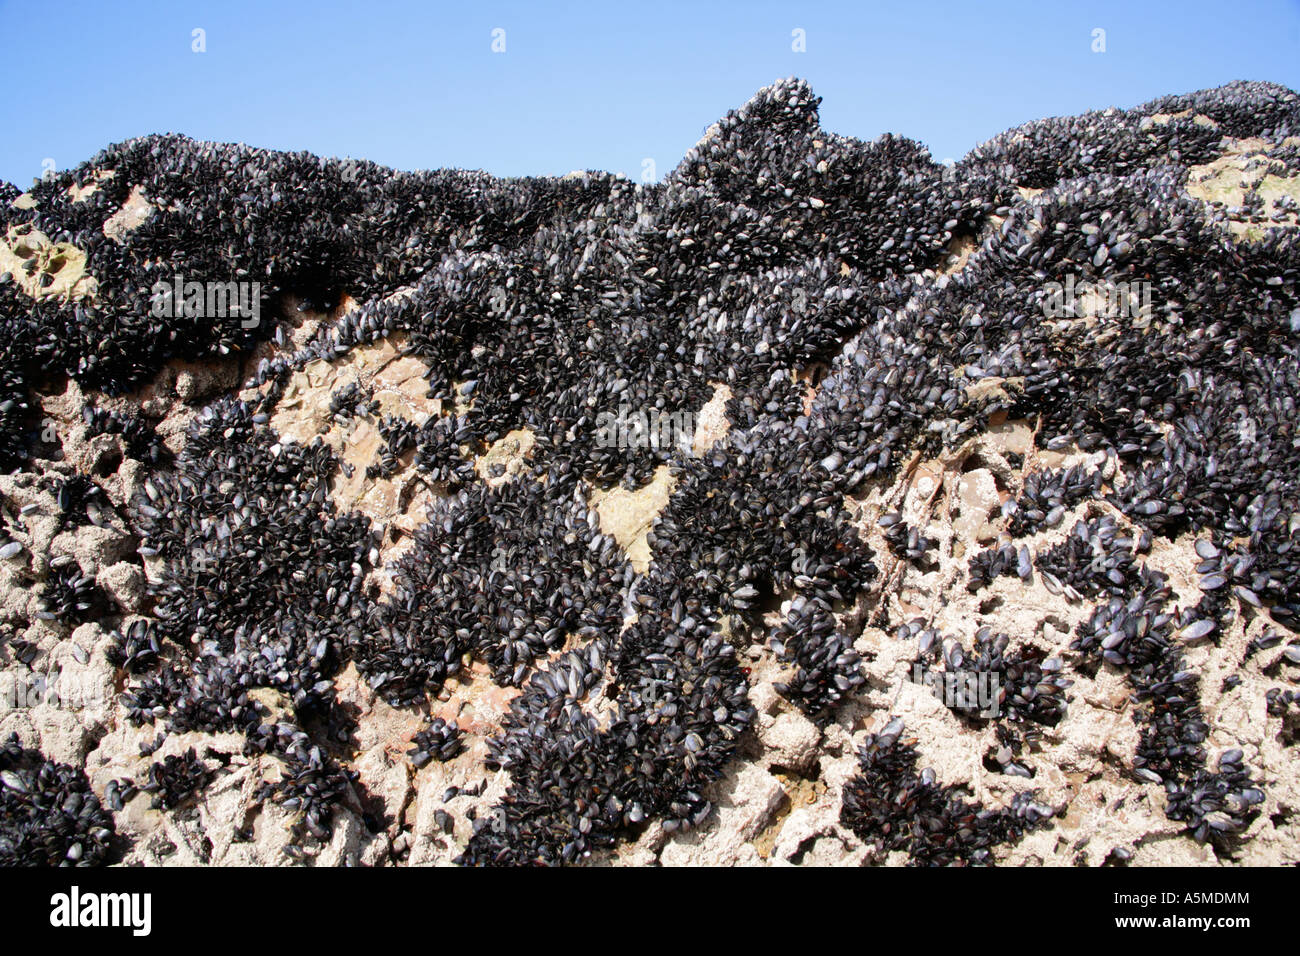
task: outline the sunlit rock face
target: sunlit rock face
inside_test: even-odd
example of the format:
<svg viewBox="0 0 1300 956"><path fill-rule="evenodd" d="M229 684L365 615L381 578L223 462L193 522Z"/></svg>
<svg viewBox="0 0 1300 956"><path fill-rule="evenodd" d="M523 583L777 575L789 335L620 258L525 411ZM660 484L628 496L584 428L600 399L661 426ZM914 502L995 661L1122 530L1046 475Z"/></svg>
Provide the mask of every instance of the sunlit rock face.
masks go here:
<svg viewBox="0 0 1300 956"><path fill-rule="evenodd" d="M0 864L960 864L1295 863L1300 582L1298 187L1300 100L1284 87L1245 83L1011 129L946 167L900 135L865 142L822 130L810 87L784 79L723 118L658 185L597 173L510 181L464 171L418 172L157 135L125 142L23 191L0 188Z"/></svg>

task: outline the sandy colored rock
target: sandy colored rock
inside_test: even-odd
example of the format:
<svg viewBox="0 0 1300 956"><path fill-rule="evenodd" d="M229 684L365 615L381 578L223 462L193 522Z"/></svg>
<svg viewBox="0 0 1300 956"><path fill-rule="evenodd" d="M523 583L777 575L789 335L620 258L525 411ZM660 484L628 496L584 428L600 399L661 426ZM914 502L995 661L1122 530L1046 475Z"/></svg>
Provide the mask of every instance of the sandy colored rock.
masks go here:
<svg viewBox="0 0 1300 956"><path fill-rule="evenodd" d="M717 384L714 393L700 410L697 416L691 451L698 456L709 450L718 442L725 438L730 428L730 423L726 416L726 404L732 397L731 389L726 384Z"/></svg>
<svg viewBox="0 0 1300 956"><path fill-rule="evenodd" d="M96 278L87 274L87 258L85 252L68 242L53 243L45 234L28 224L9 226L0 242L0 273L10 273L18 287L26 296L37 301L57 297L74 301L92 297L97 289Z"/></svg>
<svg viewBox="0 0 1300 956"><path fill-rule="evenodd" d="M489 447L488 451L476 459L475 468L481 478L492 487L515 477L523 467L526 460L531 457L535 439L532 431L528 429L517 429L510 432ZM499 466L504 470L501 475L493 476L493 466Z"/></svg>
<svg viewBox="0 0 1300 956"><path fill-rule="evenodd" d="M141 186L137 185L132 187L129 197L121 208L103 223L102 230L105 236L119 243L123 242L127 234L142 225L152 213L153 208L145 195Z"/></svg>
<svg viewBox="0 0 1300 956"><path fill-rule="evenodd" d="M647 537L655 518L667 504L676 483L667 466L659 466L649 482L633 492L618 486L608 491L595 490L589 497L599 516L602 533L612 536L624 550L634 569L643 574L649 567L650 553Z"/></svg>
<svg viewBox="0 0 1300 956"><path fill-rule="evenodd" d="M762 714L758 717L756 732L765 749L765 757L769 762L769 766L779 766L802 774L813 769L819 754L818 748L822 735L818 727L801 714L793 711L787 711L774 718Z"/></svg>
<svg viewBox="0 0 1300 956"><path fill-rule="evenodd" d="M114 602L126 612L137 613L143 610L146 600L144 572L140 566L131 562L121 561L102 568L97 577L96 583Z"/></svg>
<svg viewBox="0 0 1300 956"><path fill-rule="evenodd" d="M669 866L698 865L758 865L763 862L750 842L771 820L784 798L784 792L778 780L760 767L750 764L743 764L735 767L709 790L715 795L717 823L707 826L705 832L690 831L671 837L660 854L660 863Z"/></svg>

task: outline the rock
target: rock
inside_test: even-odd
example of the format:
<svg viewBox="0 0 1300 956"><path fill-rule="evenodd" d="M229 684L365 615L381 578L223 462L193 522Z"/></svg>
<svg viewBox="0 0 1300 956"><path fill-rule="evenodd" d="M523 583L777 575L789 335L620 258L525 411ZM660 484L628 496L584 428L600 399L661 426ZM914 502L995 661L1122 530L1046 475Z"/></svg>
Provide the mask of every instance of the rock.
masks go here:
<svg viewBox="0 0 1300 956"><path fill-rule="evenodd" d="M770 761L769 766L778 766L802 775L815 768L819 752L818 747L822 736L816 725L802 715L794 712L785 712L769 722L760 716L758 723L758 736L765 748L765 758Z"/></svg>
<svg viewBox="0 0 1300 956"><path fill-rule="evenodd" d="M988 519L996 513L1001 503L993 474L989 470L980 468L963 474L958 483L957 496L961 513L953 521L953 533L961 538L979 541L993 540L997 534L990 535L988 531Z"/></svg>
<svg viewBox="0 0 1300 956"><path fill-rule="evenodd" d="M676 483L666 467L659 467L650 482L633 492L618 487L606 493L600 491L592 495L592 503L599 515L601 531L613 537L625 551L634 569L642 573L648 568L650 557L647 535L655 517L667 503Z"/></svg>
<svg viewBox="0 0 1300 956"><path fill-rule="evenodd" d="M752 763L729 773L716 785L717 798L716 823L708 823L703 830L689 832L669 838L660 855L660 863L671 866L692 865L757 865L763 862L750 842L770 823L785 797L780 781Z"/></svg>
<svg viewBox="0 0 1300 956"><path fill-rule="evenodd" d="M356 763L360 786L371 798L377 801L383 818L389 827L400 824L410 793L410 775L409 766L403 758L391 755L387 749L388 745L379 745L366 752Z"/></svg>
<svg viewBox="0 0 1300 956"><path fill-rule="evenodd" d="M83 572L96 577L101 569L133 558L134 546L132 539L115 528L87 525L76 530L73 552Z"/></svg>
<svg viewBox="0 0 1300 956"><path fill-rule="evenodd" d="M144 610L146 598L144 572L140 566L126 561L120 561L102 569L96 578L97 585L124 611L130 613L139 613Z"/></svg>
<svg viewBox="0 0 1300 956"><path fill-rule="evenodd" d="M794 78L778 82L717 123L661 184L594 172L516 181L454 171L419 172L157 135L126 141L24 193L0 183L0 312L9 324L0 390L0 731L73 768L99 794L193 748L212 776L183 809L160 811L141 793L112 814L127 865L433 865L567 860L594 865L902 865L922 859L905 839L912 800L880 827L854 808L882 746L986 824L1020 812L1042 827L997 837L989 861L1004 865L1104 865L1119 848L1137 865L1293 864L1300 844L1291 632L1300 611L1300 463L1293 435L1296 229L1300 99L1278 85L1240 83L1121 109L1026 123L939 167L919 143L893 135L869 144L823 130L814 92ZM155 312L149 283L182 271L212 295L229 278L259 282L260 324ZM984 717L917 682L925 670L1003 675L1016 686ZM688 431L689 443L608 443L597 422L623 410ZM434 718L457 727L464 751L414 767L406 752ZM155 627L166 666L113 667L115 644L146 641ZM70 556L109 601L55 573ZM313 813L300 806L267 795L291 785ZM219 261L230 275L187 274Z"/></svg>

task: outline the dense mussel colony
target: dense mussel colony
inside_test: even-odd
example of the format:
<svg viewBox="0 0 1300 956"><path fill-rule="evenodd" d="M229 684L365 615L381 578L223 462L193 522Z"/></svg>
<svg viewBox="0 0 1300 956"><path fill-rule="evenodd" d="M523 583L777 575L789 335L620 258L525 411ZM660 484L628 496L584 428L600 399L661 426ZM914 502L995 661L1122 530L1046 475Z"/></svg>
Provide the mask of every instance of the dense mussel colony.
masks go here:
<svg viewBox="0 0 1300 956"><path fill-rule="evenodd" d="M1103 453L1107 465L1032 472L1002 506L999 543L970 557L968 590L1035 573L1057 593L1096 605L1062 661L1001 632L941 635L927 622L890 621L889 640L917 640L922 670L975 668L999 674L1005 697L989 767L1029 777L1020 752L1041 730L1067 720L1068 676L1117 667L1131 684L1142 740L1128 773L1167 792L1169 816L1228 852L1267 797L1238 750L1213 758L1185 641L1213 639L1239 615L1267 617L1275 645L1300 627L1299 253L1294 231L1265 228L1258 242L1239 241L1184 189L1189 167L1218 159L1229 137L1259 137L1283 177L1299 172L1300 99L1281 86L1247 83L1013 129L946 167L905 137L864 142L823 131L807 84L786 79L723 118L660 185L604 174L510 180L461 171L417 172L159 135L130 140L20 192L0 188L6 240L23 263L0 282L0 466L46 476L66 526L118 522L155 568L147 614L123 614L74 560L41 563L42 624L64 630L93 619L112 629L121 719L171 732L234 732L285 770L257 794L296 811L303 843L328 839L334 812L358 786L334 729L347 724L334 680L348 663L391 706L420 708L477 660L514 696L486 764L509 775L504 797L476 822L460 861L472 864L573 863L639 834L654 819L670 831L707 824L710 791L756 716L739 650L762 644L786 668L779 694L822 724L863 693L862 620L887 621L881 562L848 507L914 461L956 449L999 417L1033 422L1039 447ZM420 423L386 416L370 478L412 466L441 491L383 595L364 585L382 558L371 518L334 507L330 482L345 465L327 444L284 441L270 422L294 371L391 337L427 367L428 395L443 411ZM843 798L842 823L864 842L924 864L979 863L1063 811L1023 792L1003 810L971 803L924 768L902 720L881 711ZM190 803L218 770L192 751L158 760L138 781L112 782L106 811L79 771L13 742L0 751L0 862L89 864L110 859L122 793L146 792L164 811ZM171 361L238 361L266 342L243 390L201 407L179 452L168 449L145 410L105 409L97 399L137 394ZM85 434L116 436L147 476L131 501L110 502L93 476L57 470L39 408L70 377L86 395ZM725 384L728 437L698 454L669 442L613 446L598 439L601 412L699 410ZM649 567L638 573L588 503L593 488L642 487L664 465L674 490L649 534ZM151 289L174 278L259 283L262 322L155 314ZM1070 274L1079 282L1149 282L1150 314L1054 322L1044 317L1046 285ZM1180 609L1166 576L1145 563L1154 539L1195 536L1202 601ZM473 459L516 428L536 439L521 474L487 483ZM415 768L461 754L463 730L439 719L406 743ZM40 295L55 279L58 242L82 251L93 294ZM936 542L892 513L882 524L894 559L925 564ZM290 302L334 316L296 351L283 334ZM5 666L34 667L24 620L4 620ZM1084 501L1099 505L1050 549L1026 543ZM28 562L21 512L5 502L4 560ZM377 414L370 394L350 388L329 403L336 419ZM130 231L105 227L137 191L150 212ZM1280 686L1268 706L1294 725L1295 691ZM974 250L959 270L945 268L963 242ZM287 702L272 712L260 689Z"/></svg>

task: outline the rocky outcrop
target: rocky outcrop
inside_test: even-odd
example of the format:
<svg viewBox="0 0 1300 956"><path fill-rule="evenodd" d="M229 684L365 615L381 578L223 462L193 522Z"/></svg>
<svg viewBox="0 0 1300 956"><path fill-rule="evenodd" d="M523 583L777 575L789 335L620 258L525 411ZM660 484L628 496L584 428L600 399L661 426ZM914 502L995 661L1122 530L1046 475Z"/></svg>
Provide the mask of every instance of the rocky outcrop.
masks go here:
<svg viewBox="0 0 1300 956"><path fill-rule="evenodd" d="M0 466L0 863L295 864L1295 864L1297 678L1300 656L1300 455L1294 437L1300 319L1296 228L1300 99L1280 86L1246 83L1012 129L947 167L901 136L863 142L822 130L808 85L786 79L723 118L660 185L601 174L507 181L460 171L417 172L156 135L117 145L24 193L0 187Z"/></svg>

